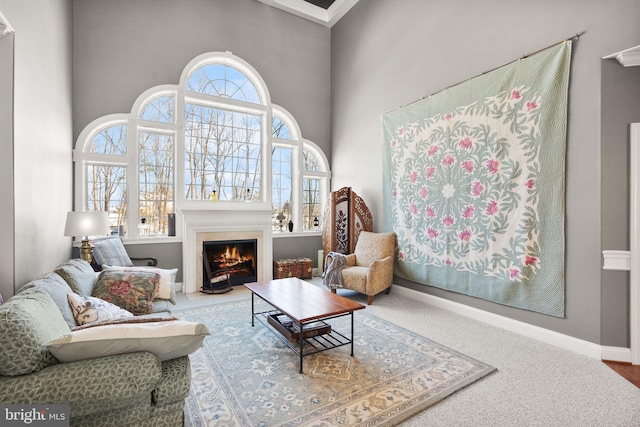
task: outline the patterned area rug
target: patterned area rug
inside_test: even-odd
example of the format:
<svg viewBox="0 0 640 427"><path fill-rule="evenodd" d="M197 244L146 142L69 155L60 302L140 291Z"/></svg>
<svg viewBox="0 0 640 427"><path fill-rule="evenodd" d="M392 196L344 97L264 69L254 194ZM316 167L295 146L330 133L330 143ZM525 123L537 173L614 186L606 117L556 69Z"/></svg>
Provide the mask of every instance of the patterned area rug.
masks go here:
<svg viewBox="0 0 640 427"><path fill-rule="evenodd" d="M355 336L354 357L350 356L349 345L304 358L304 374L299 374L299 360L297 355L279 339L271 329L258 322L252 328L250 299L176 311L175 315L183 319L206 324L211 332L201 349L191 355L192 385L185 409L186 426L240 426L389 426L397 424L494 371L493 367L362 311L355 313ZM349 334L349 316L329 321L333 329ZM256 304L257 308L267 308L262 302Z"/></svg>

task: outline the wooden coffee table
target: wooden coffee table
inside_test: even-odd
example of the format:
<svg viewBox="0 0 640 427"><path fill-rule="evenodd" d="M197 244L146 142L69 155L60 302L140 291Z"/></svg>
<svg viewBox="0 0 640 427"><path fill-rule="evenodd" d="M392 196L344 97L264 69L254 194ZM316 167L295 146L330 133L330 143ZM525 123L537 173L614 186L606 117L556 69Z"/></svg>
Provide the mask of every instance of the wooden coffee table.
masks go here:
<svg viewBox="0 0 640 427"><path fill-rule="evenodd" d="M353 343L354 331L353 312L365 308L365 306L304 281L297 278L286 278L262 282L255 282L244 284L252 293L252 327L256 319L272 331L288 346L299 355L299 363L300 373L303 373L303 358L312 354L346 345L351 345L351 356L354 355ZM351 333L347 336L337 331L332 328L330 333L305 338L305 326L309 329L310 325L336 318L351 315ZM282 314L288 316L293 322L299 332L297 342L293 343L269 324L269 316L277 316ZM255 312L255 305L254 296L257 296L269 304L274 309L259 312Z"/></svg>

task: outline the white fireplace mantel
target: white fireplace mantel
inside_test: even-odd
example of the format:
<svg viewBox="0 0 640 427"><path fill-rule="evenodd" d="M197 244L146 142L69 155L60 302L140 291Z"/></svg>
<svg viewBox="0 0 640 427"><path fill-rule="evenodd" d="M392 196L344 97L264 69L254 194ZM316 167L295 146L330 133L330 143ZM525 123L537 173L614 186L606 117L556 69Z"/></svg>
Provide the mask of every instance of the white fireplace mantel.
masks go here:
<svg viewBox="0 0 640 427"><path fill-rule="evenodd" d="M217 240L216 236L220 236L220 240L252 238L257 239L258 257L257 281L271 280L272 276L273 249L272 242L271 218L272 212L269 206L264 208L254 206L250 209L244 210L234 209L232 205L226 210L221 202L215 209L185 209L177 211L182 215L183 274L183 293L193 293L199 291L202 285L202 241Z"/></svg>

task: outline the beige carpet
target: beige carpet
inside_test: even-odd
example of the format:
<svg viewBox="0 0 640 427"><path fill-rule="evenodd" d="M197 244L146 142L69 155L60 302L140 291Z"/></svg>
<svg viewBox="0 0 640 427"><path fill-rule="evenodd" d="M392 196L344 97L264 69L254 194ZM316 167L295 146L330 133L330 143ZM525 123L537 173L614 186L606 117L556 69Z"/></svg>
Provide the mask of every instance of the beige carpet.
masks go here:
<svg viewBox="0 0 640 427"><path fill-rule="evenodd" d="M373 304L363 311L372 313L379 317L492 365L498 370L473 385L457 392L427 410L421 412L399 425L403 427L444 426L478 427L491 426L543 426L558 427L589 426L625 427L640 426L640 390L610 369L599 360L584 356L441 309L402 296L392 288L391 294L377 296ZM249 298L251 294L241 285L228 294L215 296L201 294L179 295L179 307L190 307L229 300ZM366 297L349 291L338 291L344 295L366 305ZM319 284L319 278L314 278L312 282Z"/></svg>
<svg viewBox="0 0 640 427"><path fill-rule="evenodd" d="M369 425L392 427L494 371L493 367L365 312L355 313L354 357L350 356L349 346L332 349L304 358L304 375L298 372L299 357L262 323L251 326L251 306L248 299L179 310L174 313L180 318L207 324L212 334L206 338L202 349L191 355L192 385L185 412L187 426L362 426ZM328 320L334 331L350 332L350 317Z"/></svg>

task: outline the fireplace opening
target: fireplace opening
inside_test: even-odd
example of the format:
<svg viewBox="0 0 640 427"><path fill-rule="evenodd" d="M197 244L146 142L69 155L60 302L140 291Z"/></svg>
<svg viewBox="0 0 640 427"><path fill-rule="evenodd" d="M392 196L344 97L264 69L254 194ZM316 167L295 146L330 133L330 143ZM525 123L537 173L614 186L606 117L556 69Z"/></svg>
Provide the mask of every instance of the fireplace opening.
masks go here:
<svg viewBox="0 0 640 427"><path fill-rule="evenodd" d="M247 240L203 241L203 292L218 293L220 289L230 290L230 286L239 285L246 283L257 281L257 239L249 239Z"/></svg>

